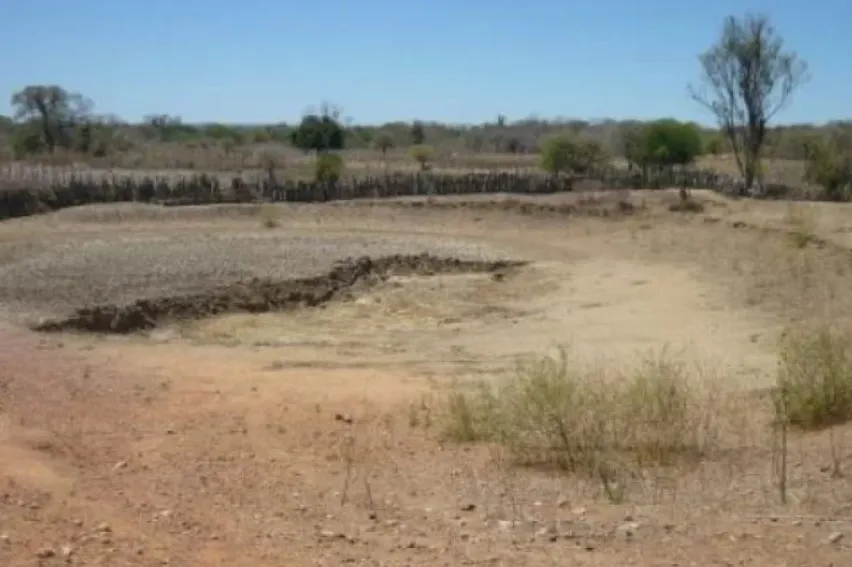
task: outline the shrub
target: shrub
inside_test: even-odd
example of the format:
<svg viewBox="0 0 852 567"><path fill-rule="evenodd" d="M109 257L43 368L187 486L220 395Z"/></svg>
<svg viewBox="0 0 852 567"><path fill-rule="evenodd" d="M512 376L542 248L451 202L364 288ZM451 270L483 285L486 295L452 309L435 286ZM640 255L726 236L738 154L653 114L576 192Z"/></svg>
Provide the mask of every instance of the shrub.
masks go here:
<svg viewBox="0 0 852 567"><path fill-rule="evenodd" d="M315 178L318 183L336 183L341 177L344 163L341 155L333 153L322 153L317 156L315 163Z"/></svg>
<svg viewBox="0 0 852 567"><path fill-rule="evenodd" d="M530 465L555 465L567 471L599 476L606 470L670 465L684 458L699 458L711 452L717 438L719 426L709 392L699 388L684 365L660 355L643 359L634 371L608 376L600 370L585 369L573 363L563 348L557 357L547 356L519 364L515 378L505 384L468 393L456 388L448 398L445 408L444 433L448 438L459 441L492 441L506 446L519 464Z"/></svg>
<svg viewBox="0 0 852 567"><path fill-rule="evenodd" d="M806 326L798 329L788 329L782 335L777 383L773 399L777 420L805 429L820 429L852 420L852 350L849 335L828 327L819 326L815 327Z"/></svg>
<svg viewBox="0 0 852 567"><path fill-rule="evenodd" d="M428 167L428 163L432 158L434 154L434 149L432 146L421 144L410 146L409 151L409 155L419 164L422 171L425 171Z"/></svg>
<svg viewBox="0 0 852 567"><path fill-rule="evenodd" d="M834 133L827 142L810 142L806 149L808 156L806 172L806 179L815 183L822 188L822 198L831 201L849 201L852 196L852 134L845 131L840 131Z"/></svg>
<svg viewBox="0 0 852 567"><path fill-rule="evenodd" d="M547 141L543 149L541 160L541 168L550 173L556 175L563 173L585 174L605 163L605 154L599 145L593 141L578 139L568 136L558 136Z"/></svg>

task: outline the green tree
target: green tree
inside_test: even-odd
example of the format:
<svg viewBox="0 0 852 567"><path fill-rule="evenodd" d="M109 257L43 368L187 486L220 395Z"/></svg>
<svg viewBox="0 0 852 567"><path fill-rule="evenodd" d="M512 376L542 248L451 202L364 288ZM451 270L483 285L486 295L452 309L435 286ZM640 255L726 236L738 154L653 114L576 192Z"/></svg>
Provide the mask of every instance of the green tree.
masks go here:
<svg viewBox="0 0 852 567"><path fill-rule="evenodd" d="M243 141L243 133L236 128L228 126L224 124L214 123L216 124L209 124L203 127L203 134L208 137L218 141L230 141L237 145Z"/></svg>
<svg viewBox="0 0 852 567"><path fill-rule="evenodd" d="M713 134L707 138L704 144L704 152L714 156L717 156L723 153L725 144L724 139L721 135Z"/></svg>
<svg viewBox="0 0 852 567"><path fill-rule="evenodd" d="M322 114L310 114L305 116L298 127L290 133L291 143L296 147L304 151L315 151L319 153L325 153L331 150L339 150L344 148L345 133L343 128L337 120L326 112Z"/></svg>
<svg viewBox="0 0 852 567"><path fill-rule="evenodd" d="M585 174L590 172L604 163L606 157L600 146L595 141L579 139L572 136L562 135L548 140L544 145L541 158L541 167L546 171L552 174L568 173Z"/></svg>
<svg viewBox="0 0 852 567"><path fill-rule="evenodd" d="M425 133L425 129L423 123L419 121L414 121L411 127L410 133L411 141L412 145L421 145L425 143L426 138Z"/></svg>
<svg viewBox="0 0 852 567"><path fill-rule="evenodd" d="M394 142L393 138L389 132L379 132L374 139L373 142L374 147L380 151L381 151L383 160L387 160L387 153L390 149L394 147Z"/></svg>
<svg viewBox="0 0 852 567"><path fill-rule="evenodd" d="M662 119L638 127L631 130L626 134L625 149L625 155L630 162L642 168L650 166L664 167L689 164L700 154L702 147L702 140L700 128L693 123L685 123L672 119Z"/></svg>
<svg viewBox="0 0 852 567"><path fill-rule="evenodd" d="M751 187L760 169L761 154L766 138L768 124L778 112L788 104L793 93L807 78L807 65L793 52L784 50L784 42L766 16L747 14L744 18L729 17L725 20L720 40L700 57L702 73L700 88L690 87L693 99L712 112L731 146L738 168L746 183L746 187Z"/></svg>

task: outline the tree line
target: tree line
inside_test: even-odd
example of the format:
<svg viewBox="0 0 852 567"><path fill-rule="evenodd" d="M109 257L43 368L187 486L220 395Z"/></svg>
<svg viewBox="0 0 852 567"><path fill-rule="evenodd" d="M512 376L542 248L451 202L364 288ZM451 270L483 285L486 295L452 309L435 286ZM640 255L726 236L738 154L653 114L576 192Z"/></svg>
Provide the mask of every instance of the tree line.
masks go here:
<svg viewBox="0 0 852 567"><path fill-rule="evenodd" d="M139 124L128 124L112 116L95 113L91 99L57 85L28 85L12 95L13 117L0 117L0 132L12 156L20 158L52 153L60 149L98 157L128 150L136 144L153 142L172 143L207 140L227 150L248 144L283 143L318 155L317 176L334 180L342 158L334 152L346 148L373 148L385 154L394 148L404 148L426 170L436 147L462 150L541 154L541 166L552 173L583 173L611 155L623 156L637 171L691 164L699 154L732 154L748 187L761 183L763 157L788 157L808 160L808 177L831 191L845 193L852 177L852 123L836 122L819 128L805 125L783 127L770 125L778 113L789 105L796 90L808 79L808 65L793 51L786 49L783 40L767 16L750 14L725 19L718 40L698 57L699 81L689 86L689 95L715 120L715 128L703 128L695 123L664 119L647 123L611 121L593 124L581 121L550 121L529 119L512 122L499 115L493 123L460 127L418 121L370 126L350 124L339 109L325 103L318 111L306 114L299 123L250 126L218 124L187 124L174 115L151 115Z"/></svg>

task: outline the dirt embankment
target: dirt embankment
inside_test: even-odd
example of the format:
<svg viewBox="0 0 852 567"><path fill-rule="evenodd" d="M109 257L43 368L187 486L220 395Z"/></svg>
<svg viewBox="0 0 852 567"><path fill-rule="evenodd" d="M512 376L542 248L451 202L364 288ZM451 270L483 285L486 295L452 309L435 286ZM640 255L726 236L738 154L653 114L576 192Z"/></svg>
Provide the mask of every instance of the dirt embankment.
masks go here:
<svg viewBox="0 0 852 567"><path fill-rule="evenodd" d="M376 258L364 257L340 261L326 275L283 281L256 279L224 285L209 292L139 300L127 305L103 305L81 308L68 318L48 321L34 326L35 331L53 331L76 330L100 333L129 333L150 329L167 320L202 318L226 313L241 312L256 313L320 305L343 295L359 286L370 286L393 275L414 275L427 276L442 273L498 273L525 265L520 261L472 261L421 254L412 256L398 255Z"/></svg>

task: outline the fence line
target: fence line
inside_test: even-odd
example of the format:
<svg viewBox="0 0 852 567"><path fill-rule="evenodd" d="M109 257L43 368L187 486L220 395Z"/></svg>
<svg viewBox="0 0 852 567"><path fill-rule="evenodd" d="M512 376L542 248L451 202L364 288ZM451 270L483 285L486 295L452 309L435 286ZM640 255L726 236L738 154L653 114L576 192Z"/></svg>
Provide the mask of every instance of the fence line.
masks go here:
<svg viewBox="0 0 852 567"><path fill-rule="evenodd" d="M573 191L592 184L604 189L655 189L674 187L711 189L728 195L743 195L745 187L740 179L716 172L694 169L660 170L645 175L608 166L584 176L558 176L528 172L483 172L460 174L430 172L402 173L348 178L332 183L284 180L276 181L262 175L195 174L188 172L170 172L148 173L129 170L115 171L92 170L76 167L61 168L20 166L13 164L0 168L0 219L24 216L85 204L120 202L155 203L174 206L225 203L290 202L308 203L341 200L411 196L492 194L496 193L536 195ZM777 184L766 187L762 196L805 199L809 196L799 188Z"/></svg>

